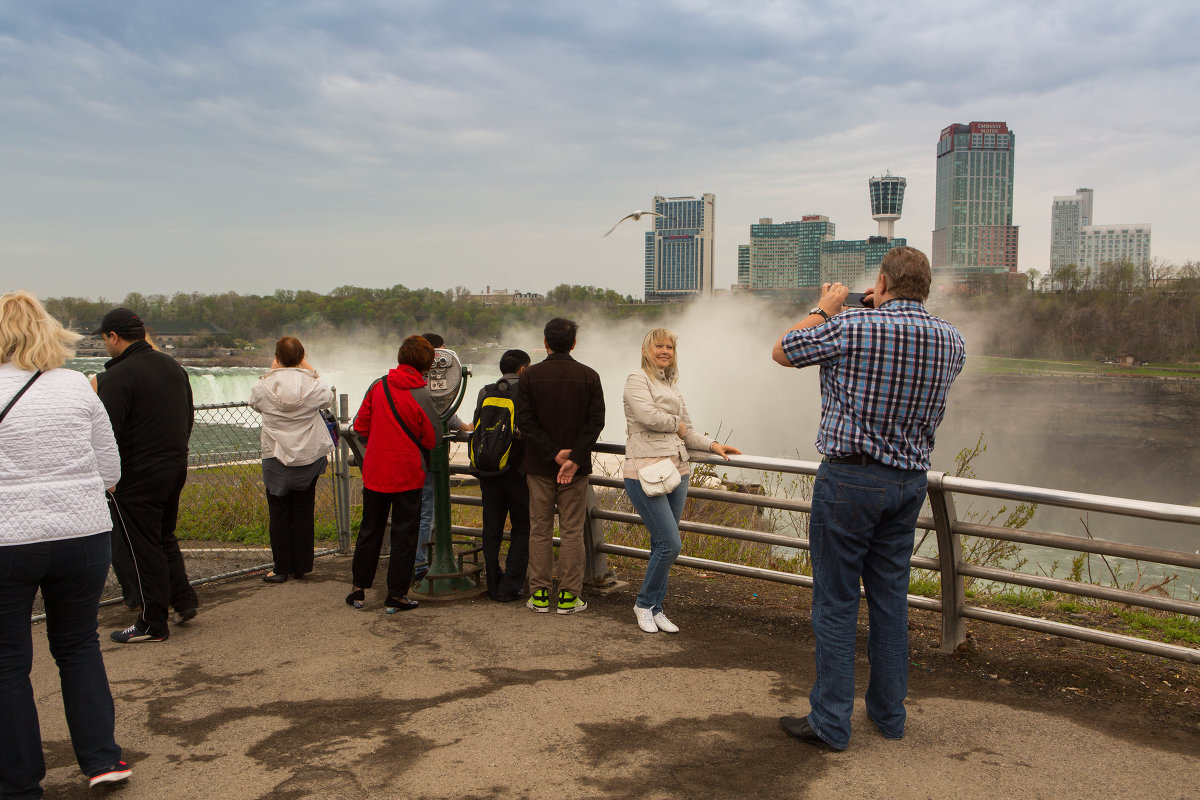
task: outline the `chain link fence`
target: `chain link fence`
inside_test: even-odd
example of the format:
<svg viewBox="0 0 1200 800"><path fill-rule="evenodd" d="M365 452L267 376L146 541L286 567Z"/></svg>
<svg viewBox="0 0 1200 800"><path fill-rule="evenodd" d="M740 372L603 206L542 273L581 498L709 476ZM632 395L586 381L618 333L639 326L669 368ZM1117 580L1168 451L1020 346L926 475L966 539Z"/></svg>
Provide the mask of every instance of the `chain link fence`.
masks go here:
<svg viewBox="0 0 1200 800"><path fill-rule="evenodd" d="M261 467L261 415L246 402L195 406L195 424L191 435L188 479L181 495L176 535L183 553L189 577L193 582L262 567L269 568L272 562L268 530L269 518ZM324 475L318 479L315 508L316 549L318 553L338 547L336 503L332 457ZM111 572L102 600L121 599L121 590Z"/></svg>

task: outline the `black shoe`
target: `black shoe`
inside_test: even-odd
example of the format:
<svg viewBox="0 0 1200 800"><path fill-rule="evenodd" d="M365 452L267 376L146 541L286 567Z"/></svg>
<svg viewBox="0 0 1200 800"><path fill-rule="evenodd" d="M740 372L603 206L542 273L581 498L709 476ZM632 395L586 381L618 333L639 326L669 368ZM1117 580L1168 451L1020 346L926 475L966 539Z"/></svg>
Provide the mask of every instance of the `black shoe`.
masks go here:
<svg viewBox="0 0 1200 800"><path fill-rule="evenodd" d="M115 764L89 775L89 788L97 786L104 783L114 783L123 781L127 779L131 776L131 770L128 764L123 761L119 761Z"/></svg>
<svg viewBox="0 0 1200 800"><path fill-rule="evenodd" d="M362 609L365 604L365 593L363 589L355 589L346 596L346 604L352 606L357 609Z"/></svg>
<svg viewBox="0 0 1200 800"><path fill-rule="evenodd" d="M301 580L305 578L305 573L296 572L298 573L293 573L291 577L297 580Z"/></svg>
<svg viewBox="0 0 1200 800"><path fill-rule="evenodd" d="M160 634L150 632L148 628L143 628L137 622L123 630L115 631L110 634L110 639L115 642L122 643L163 642L169 637L169 633L165 632Z"/></svg>
<svg viewBox="0 0 1200 800"><path fill-rule="evenodd" d="M397 597L389 596L385 602L385 613L391 615L401 611L405 611L412 610L418 607L419 603L406 597Z"/></svg>
<svg viewBox="0 0 1200 800"><path fill-rule="evenodd" d="M288 581L288 576L285 574L279 574L272 572L263 576L262 581L270 583L282 583Z"/></svg>
<svg viewBox="0 0 1200 800"><path fill-rule="evenodd" d="M785 716L780 718L780 724L782 728L789 736L816 747L835 751L838 750L826 742L818 735L808 722L807 717L795 717Z"/></svg>
<svg viewBox="0 0 1200 800"><path fill-rule="evenodd" d="M197 607L192 606L180 609L176 609L176 623L186 623L193 619L197 616Z"/></svg>

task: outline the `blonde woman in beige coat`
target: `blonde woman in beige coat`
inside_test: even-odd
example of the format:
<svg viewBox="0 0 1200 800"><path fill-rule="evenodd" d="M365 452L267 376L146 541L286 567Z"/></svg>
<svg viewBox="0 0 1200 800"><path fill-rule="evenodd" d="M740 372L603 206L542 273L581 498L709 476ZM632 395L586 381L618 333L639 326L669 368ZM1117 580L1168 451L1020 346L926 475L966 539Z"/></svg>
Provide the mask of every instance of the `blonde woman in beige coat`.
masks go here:
<svg viewBox="0 0 1200 800"><path fill-rule="evenodd" d="M676 335L670 330L659 328L647 333L642 344L641 369L627 377L623 395L627 427L626 456L623 471L626 492L650 534L651 550L644 580L634 606L637 623L642 631L677 633L679 629L664 613L662 604L666 595L669 571L681 549L679 525L686 499L690 469L688 450L712 451L725 458L742 452L708 438L694 429L678 386L678 369L676 357ZM639 470L669 460L682 476L678 486L667 494L647 496L639 478Z"/></svg>

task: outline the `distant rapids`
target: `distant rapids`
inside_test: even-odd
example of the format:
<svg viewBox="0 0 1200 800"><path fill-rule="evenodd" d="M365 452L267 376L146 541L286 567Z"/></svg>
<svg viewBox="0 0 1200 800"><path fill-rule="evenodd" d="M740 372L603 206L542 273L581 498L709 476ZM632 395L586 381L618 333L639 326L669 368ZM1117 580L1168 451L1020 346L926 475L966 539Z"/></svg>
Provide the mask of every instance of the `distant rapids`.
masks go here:
<svg viewBox="0 0 1200 800"><path fill-rule="evenodd" d="M242 367L200 366L184 365L190 379L195 405L209 405L248 402L253 384L268 370L260 368ZM351 414L357 409L358 404L370 383L385 373L389 367L384 365L374 369L359 366L344 368L322 368L318 364L318 371L322 378L334 386L338 394L348 394ZM65 366L91 376L103 371L106 358L90 357L70 359ZM472 366L473 377L469 379L468 399L464 399L464 406L470 401L472 408L477 387L498 378L497 370L486 371Z"/></svg>

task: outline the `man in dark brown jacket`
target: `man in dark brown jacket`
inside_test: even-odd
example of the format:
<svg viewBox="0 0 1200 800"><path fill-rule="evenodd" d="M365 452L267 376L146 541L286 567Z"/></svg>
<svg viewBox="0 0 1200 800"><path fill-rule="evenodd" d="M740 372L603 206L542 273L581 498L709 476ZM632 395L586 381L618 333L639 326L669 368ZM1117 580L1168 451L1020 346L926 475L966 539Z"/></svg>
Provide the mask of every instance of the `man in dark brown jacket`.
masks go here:
<svg viewBox="0 0 1200 800"><path fill-rule="evenodd" d="M587 609L581 597L585 551L583 540L587 479L591 471L591 451L603 428L605 411L601 383L596 371L574 360L570 354L576 343L577 323L557 317L545 325L544 341L548 354L545 360L526 369L517 390L516 423L526 444L523 464L530 494L530 532L528 578L531 594L526 606L537 612L549 613L554 562L553 558L554 512L558 510L560 526L558 614L572 614Z"/></svg>

